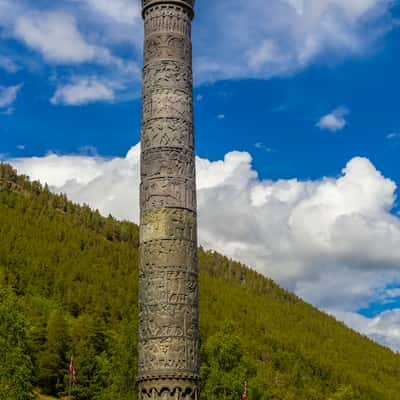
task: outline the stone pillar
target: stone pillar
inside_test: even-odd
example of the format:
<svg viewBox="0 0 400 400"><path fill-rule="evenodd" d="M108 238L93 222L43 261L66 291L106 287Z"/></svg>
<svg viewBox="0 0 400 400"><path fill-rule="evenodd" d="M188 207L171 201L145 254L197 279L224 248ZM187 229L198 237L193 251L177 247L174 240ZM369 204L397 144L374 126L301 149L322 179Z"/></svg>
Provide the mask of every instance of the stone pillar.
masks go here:
<svg viewBox="0 0 400 400"><path fill-rule="evenodd" d="M194 0L142 0L145 29L143 88L141 178L141 211L139 292L139 360L138 383L140 400L190 400L199 398L199 339L197 245L195 168L193 128L192 63L191 32Z"/></svg>

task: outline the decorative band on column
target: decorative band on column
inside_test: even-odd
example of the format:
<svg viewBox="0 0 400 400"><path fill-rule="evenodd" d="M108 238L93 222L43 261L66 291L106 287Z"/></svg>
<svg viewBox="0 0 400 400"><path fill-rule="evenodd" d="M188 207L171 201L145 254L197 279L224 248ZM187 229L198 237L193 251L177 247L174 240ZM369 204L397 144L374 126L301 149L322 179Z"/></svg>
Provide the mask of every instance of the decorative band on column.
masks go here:
<svg viewBox="0 0 400 400"><path fill-rule="evenodd" d="M194 16L194 4L195 0L142 0L142 13L143 19L148 8L158 5L165 4L170 4L168 5L174 4L188 8L192 19Z"/></svg>
<svg viewBox="0 0 400 400"><path fill-rule="evenodd" d="M150 63L154 63L166 60L170 60L184 63L191 67L192 63L192 46L190 40L178 33L161 33L157 32L145 39L144 48L145 48L144 59L144 64L145 66Z"/></svg>
<svg viewBox="0 0 400 400"><path fill-rule="evenodd" d="M193 151L194 144L193 123L189 121L178 118L174 118L162 117L164 118L151 119L143 122L141 138L142 136L142 151L152 148L163 147L177 147L190 149Z"/></svg>
<svg viewBox="0 0 400 400"><path fill-rule="evenodd" d="M145 277L146 275L174 268L175 270L190 271L197 274L197 250L196 243L194 242L181 239L172 239L168 240L162 239L152 240L145 243L141 243L140 250L140 258L139 273L140 277Z"/></svg>
<svg viewBox="0 0 400 400"><path fill-rule="evenodd" d="M139 379L139 400L167 399L192 400L199 400L199 376L183 376L181 379L167 376L163 377L151 377Z"/></svg>
<svg viewBox="0 0 400 400"><path fill-rule="evenodd" d="M195 180L195 162L192 149L188 149L177 147L156 147L142 151L141 162L141 175L142 181L149 179L153 179L165 177L180 177Z"/></svg>
<svg viewBox="0 0 400 400"><path fill-rule="evenodd" d="M163 239L168 240L172 239L185 240L191 242L196 242L197 238L196 219L196 215L194 212L183 209L175 208L161 208L143 211L141 217L140 236L141 244L150 241Z"/></svg>
<svg viewBox="0 0 400 400"><path fill-rule="evenodd" d="M147 38L156 33L177 33L189 39L191 38L191 23L192 21L190 13L187 8L173 4L164 4L162 5L149 8L146 13L144 26L145 36Z"/></svg>
<svg viewBox="0 0 400 400"><path fill-rule="evenodd" d="M196 185L193 179L182 178L178 177L163 177L161 178L143 180L141 183L140 192L140 204L141 210L145 211L150 209L171 208L184 209L196 212Z"/></svg>
<svg viewBox="0 0 400 400"><path fill-rule="evenodd" d="M193 119L193 112L192 95L177 89L161 88L157 88L148 93L143 94L142 116L143 122L147 122L149 119L156 118L177 118L186 120L192 123Z"/></svg>
<svg viewBox="0 0 400 400"><path fill-rule="evenodd" d="M174 60L162 60L145 66L143 70L143 92L148 93L149 91L158 87L176 89L185 91L191 95L192 93L192 69L190 65Z"/></svg>

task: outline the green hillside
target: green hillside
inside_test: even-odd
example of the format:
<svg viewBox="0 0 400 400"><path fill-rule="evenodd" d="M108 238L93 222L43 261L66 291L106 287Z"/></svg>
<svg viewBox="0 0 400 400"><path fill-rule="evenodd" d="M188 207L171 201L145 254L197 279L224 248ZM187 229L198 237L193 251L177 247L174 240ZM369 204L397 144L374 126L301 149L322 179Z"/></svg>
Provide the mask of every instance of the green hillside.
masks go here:
<svg viewBox="0 0 400 400"><path fill-rule="evenodd" d="M104 217L86 207L74 205L63 196L54 195L37 183L30 183L26 177L17 176L10 166L2 164L0 168L0 400L26 400L34 388L39 388L44 395L61 397L66 395L68 377L67 366L71 352L75 355L79 384L73 398L85 400L122 400L135 399L137 308L138 226ZM240 399L243 381L249 381L249 400L400 400L400 356L358 334L282 289L274 283L246 267L216 253L199 249L202 357L202 400Z"/></svg>

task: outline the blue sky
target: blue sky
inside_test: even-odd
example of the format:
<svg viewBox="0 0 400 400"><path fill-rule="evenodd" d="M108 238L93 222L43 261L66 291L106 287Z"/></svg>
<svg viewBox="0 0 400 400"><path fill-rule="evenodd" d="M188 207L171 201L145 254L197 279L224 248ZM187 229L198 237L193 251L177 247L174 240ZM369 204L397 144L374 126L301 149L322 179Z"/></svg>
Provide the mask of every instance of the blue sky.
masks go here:
<svg viewBox="0 0 400 400"><path fill-rule="evenodd" d="M196 150L198 161L200 240L207 247L214 248L251 265L309 301L384 344L400 350L400 222L396 197L400 176L398 157L400 146L400 124L398 94L400 90L400 31L397 27L400 10L397 0L258 0L198 1L193 33L195 88ZM48 182L55 191L64 191L75 201L88 203L102 212L137 221L138 143L140 139L140 72L143 34L138 0L62 0L56 1L0 0L0 157L14 164L19 171Z"/></svg>

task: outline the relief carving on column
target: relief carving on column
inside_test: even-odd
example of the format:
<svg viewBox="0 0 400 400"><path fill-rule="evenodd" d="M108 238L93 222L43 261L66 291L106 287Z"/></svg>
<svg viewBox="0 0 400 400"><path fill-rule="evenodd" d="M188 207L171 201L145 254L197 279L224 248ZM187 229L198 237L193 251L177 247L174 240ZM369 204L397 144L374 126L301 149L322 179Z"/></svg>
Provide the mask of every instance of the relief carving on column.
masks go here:
<svg viewBox="0 0 400 400"><path fill-rule="evenodd" d="M140 202L141 212L139 282L139 369L138 374L139 400L199 400L199 327L198 302L197 229L193 115L191 21L193 17L194 0L142 0L145 29L143 84L141 177Z"/></svg>
<svg viewBox="0 0 400 400"><path fill-rule="evenodd" d="M149 9L146 15L145 28L145 38L156 32L172 32L179 33L186 37L190 38L191 34L191 18L186 9L181 6L174 4L160 4L162 5L155 6Z"/></svg>
<svg viewBox="0 0 400 400"><path fill-rule="evenodd" d="M183 119L191 122L193 119L193 111L192 98L191 94L178 90L174 90L163 88L158 88L153 90L150 94L144 93L142 115L143 121L147 121L152 118L160 118L164 117Z"/></svg>
<svg viewBox="0 0 400 400"><path fill-rule="evenodd" d="M154 305L166 303L171 304L188 304L192 306L197 306L197 274L192 272L188 272L180 268L172 269L173 268L155 272L141 277L141 287L139 291L140 295L140 302L145 305Z"/></svg>
<svg viewBox="0 0 400 400"><path fill-rule="evenodd" d="M192 64L191 58L192 54L192 49L191 42L181 35L177 34L158 33L152 35L145 40L145 48L144 61L145 65L160 60L173 60L183 62L191 66Z"/></svg>
<svg viewBox="0 0 400 400"><path fill-rule="evenodd" d="M179 239L161 240L153 240L142 243L140 247L140 258L139 273L142 278L145 275L171 268L194 271L195 273L197 270L197 253L196 244L197 243Z"/></svg>
<svg viewBox="0 0 400 400"><path fill-rule="evenodd" d="M183 91L192 92L192 70L190 66L171 60L161 61L155 64L148 65L144 67L143 76L143 92L147 95L151 89L159 86L165 88L179 89Z"/></svg>
<svg viewBox="0 0 400 400"><path fill-rule="evenodd" d="M141 159L142 180L151 179L162 177L172 177L195 178L195 163L193 155L193 151L187 149L168 147L160 147L156 148L153 148L143 151Z"/></svg>
<svg viewBox="0 0 400 400"><path fill-rule="evenodd" d="M145 20L148 18L148 14L155 8L157 8L161 6L166 5L172 6L173 5L182 7L185 11L189 13L190 18L192 19L194 15L194 6L195 0L142 0L142 13Z"/></svg>
<svg viewBox="0 0 400 400"><path fill-rule="evenodd" d="M142 383L139 390L139 400L152 400L156 399L169 400L198 400L199 396L198 383L194 382L188 378L184 378L179 380L175 379L155 380L150 379Z"/></svg>
<svg viewBox="0 0 400 400"><path fill-rule="evenodd" d="M144 151L150 148L165 147L172 147L193 149L194 144L193 133L193 125L191 121L189 121L177 118L164 118L150 119L143 124L142 131L142 139L141 144L143 152Z"/></svg>
<svg viewBox="0 0 400 400"><path fill-rule="evenodd" d="M161 178L144 180L141 185L140 200L141 209L146 210L156 208L181 208L196 211L196 189L195 182L190 179L175 177Z"/></svg>
<svg viewBox="0 0 400 400"><path fill-rule="evenodd" d="M164 239L184 240L194 242L197 240L196 215L192 212L184 209L176 208L160 208L142 212L140 231L141 244L148 241Z"/></svg>

